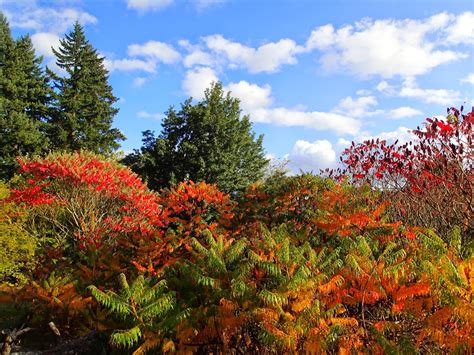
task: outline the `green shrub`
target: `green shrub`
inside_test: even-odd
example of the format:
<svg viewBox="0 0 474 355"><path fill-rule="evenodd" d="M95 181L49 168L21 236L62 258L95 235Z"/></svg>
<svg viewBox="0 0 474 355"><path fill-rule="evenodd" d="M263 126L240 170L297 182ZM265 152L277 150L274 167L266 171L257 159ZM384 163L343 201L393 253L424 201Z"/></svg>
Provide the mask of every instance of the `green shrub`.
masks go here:
<svg viewBox="0 0 474 355"><path fill-rule="evenodd" d="M26 282L28 278L28 274L32 269L34 264L36 245L36 241L34 237L26 232L24 228L25 214L12 204L5 202L9 195L9 191L7 187L4 183L0 183L0 283L15 284L22 284Z"/></svg>

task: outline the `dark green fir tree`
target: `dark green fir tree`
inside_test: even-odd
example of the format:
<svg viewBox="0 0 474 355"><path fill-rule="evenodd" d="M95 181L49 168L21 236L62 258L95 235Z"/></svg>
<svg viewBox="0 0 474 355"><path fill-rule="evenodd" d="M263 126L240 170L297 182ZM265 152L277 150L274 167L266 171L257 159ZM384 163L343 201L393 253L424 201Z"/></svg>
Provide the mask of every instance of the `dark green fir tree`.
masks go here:
<svg viewBox="0 0 474 355"><path fill-rule="evenodd" d="M220 189L227 192L232 192L241 190L251 183L262 178L268 161L265 157L262 145L263 136L256 137L252 131L252 127L248 116L241 117L240 103L238 99L231 97L230 93L225 93L221 84L216 82L206 91L204 99L194 105L191 98L184 102L178 112L173 107L167 111L162 126L162 133L157 139L151 131L143 132L143 147L125 158L125 163L129 165L147 181L151 188L158 189L186 179L217 184Z"/></svg>
<svg viewBox="0 0 474 355"><path fill-rule="evenodd" d="M50 138L55 149L72 151L83 149L102 154L110 154L119 147L119 141L125 138L121 132L112 126L114 116L118 113L118 109L112 106L118 99L113 95L112 88L108 82L108 72L104 65L104 58L100 56L86 38L82 26L76 22L72 31L61 40L59 48L53 51L57 59L56 65L65 72L64 77L48 70L54 82L55 96L55 112L50 121L51 125Z"/></svg>
<svg viewBox="0 0 474 355"><path fill-rule="evenodd" d="M16 41L12 38L8 22L4 15L0 13L0 179L7 179L12 176L16 168L16 157L29 154L38 154L48 149L48 141L45 136L45 124L49 116L49 104L51 100L52 92L48 79L41 66L42 58L36 56L31 40L29 36L21 37Z"/></svg>

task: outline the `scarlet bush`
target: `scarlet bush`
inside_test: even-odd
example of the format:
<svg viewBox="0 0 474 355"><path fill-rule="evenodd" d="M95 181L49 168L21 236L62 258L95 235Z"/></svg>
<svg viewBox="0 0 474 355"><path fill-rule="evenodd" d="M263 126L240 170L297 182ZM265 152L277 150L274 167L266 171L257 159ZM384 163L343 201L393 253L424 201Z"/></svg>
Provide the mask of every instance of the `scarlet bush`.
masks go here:
<svg viewBox="0 0 474 355"><path fill-rule="evenodd" d="M189 257L190 244L192 237L200 238L202 231L207 230L217 233L228 233L233 214L234 203L230 200L230 196L218 190L216 185L207 184L203 182L195 183L191 181L187 181L170 188L161 190L159 195L158 202L162 209L163 232L158 238L154 235L142 235L135 265L142 271L147 270L155 274L180 259Z"/></svg>
<svg viewBox="0 0 474 355"><path fill-rule="evenodd" d="M467 248L474 238L474 136L473 132L474 120L474 112L464 114L456 109L450 108L446 119L432 118L426 119L424 126L413 131L418 139L402 144L395 143L389 144L383 140L373 140L353 145L344 151L342 157L343 168L332 172L339 179L348 177L352 183L359 185L367 183L383 192L382 197L392 205L392 215L394 220L403 220L412 225L434 228L447 240L450 233L458 227L461 231L463 243Z"/></svg>

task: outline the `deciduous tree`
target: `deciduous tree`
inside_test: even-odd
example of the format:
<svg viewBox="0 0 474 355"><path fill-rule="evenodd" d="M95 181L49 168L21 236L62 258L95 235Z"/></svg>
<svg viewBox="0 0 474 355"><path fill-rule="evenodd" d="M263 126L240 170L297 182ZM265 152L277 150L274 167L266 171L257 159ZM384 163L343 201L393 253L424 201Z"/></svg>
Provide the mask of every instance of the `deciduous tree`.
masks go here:
<svg viewBox="0 0 474 355"><path fill-rule="evenodd" d="M194 105L191 98L184 102L178 112L172 107L166 113L161 134L157 139L151 131L144 132L143 147L124 160L149 183L150 187L156 189L169 186L170 184L188 179L195 181L204 181L217 184L222 191L231 192L237 190L241 190L251 183L261 178L268 161L265 157L262 145L262 136L256 137L252 131L249 116L241 116L239 100L232 97L230 93L225 93L221 83L215 83L206 91L204 99Z"/></svg>

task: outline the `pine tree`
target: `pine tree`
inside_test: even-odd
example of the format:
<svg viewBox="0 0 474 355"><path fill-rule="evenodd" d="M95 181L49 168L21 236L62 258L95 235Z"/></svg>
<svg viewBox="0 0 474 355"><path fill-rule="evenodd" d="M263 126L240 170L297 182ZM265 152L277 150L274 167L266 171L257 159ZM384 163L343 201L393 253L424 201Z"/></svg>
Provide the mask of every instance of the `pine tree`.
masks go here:
<svg viewBox="0 0 474 355"><path fill-rule="evenodd" d="M68 150L72 151L83 149L102 154L109 154L119 147L118 141L125 138L119 130L111 127L114 116L118 113L118 109L112 106L118 99L113 95L112 88L108 83L108 72L104 65L104 58L99 56L96 49L86 39L82 26L76 22L74 29L61 40L59 50L52 49L57 59L56 65L67 73L65 77L58 75L49 70L48 72L54 80L54 85L56 92L55 113L50 122L51 126L50 134L52 143L56 149Z"/></svg>
<svg viewBox="0 0 474 355"><path fill-rule="evenodd" d="M50 103L52 91L47 77L41 67L42 58L36 56L31 40L27 35L15 41L11 35L8 23L4 15L0 13L0 178L8 179L14 172L17 165L15 158L20 155L41 153L49 146L42 132L49 112L48 104Z"/></svg>
<svg viewBox="0 0 474 355"><path fill-rule="evenodd" d="M252 131L249 116L241 116L239 100L231 97L230 93L225 93L221 83L211 85L210 89L206 90L204 99L193 106L191 98L185 101L181 106L180 112L171 107L166 113L161 134L157 139L151 131L144 132L143 145L140 151L128 156L124 161L147 180L150 186L155 189L167 186L176 182L188 179L195 181L204 181L217 184L222 191L230 192L243 189L248 185L263 177L268 161L265 157L262 145L263 136L256 137Z"/></svg>

